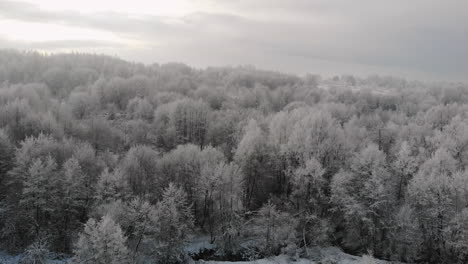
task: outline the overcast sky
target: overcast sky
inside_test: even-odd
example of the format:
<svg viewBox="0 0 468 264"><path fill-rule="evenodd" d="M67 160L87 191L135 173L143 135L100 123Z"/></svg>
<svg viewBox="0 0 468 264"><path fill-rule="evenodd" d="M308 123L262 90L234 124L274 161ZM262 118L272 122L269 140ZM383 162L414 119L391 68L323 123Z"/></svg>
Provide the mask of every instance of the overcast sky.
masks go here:
<svg viewBox="0 0 468 264"><path fill-rule="evenodd" d="M327 75L336 74L390 74L416 79L468 81L468 0L462 0L136 0L81 0L77 1L59 0L30 0L18 1L0 0L0 48L12 48L50 52L67 52L71 51L105 53L133 61L148 63L183 62L196 67L248 64L263 68L301 74L310 72Z"/></svg>

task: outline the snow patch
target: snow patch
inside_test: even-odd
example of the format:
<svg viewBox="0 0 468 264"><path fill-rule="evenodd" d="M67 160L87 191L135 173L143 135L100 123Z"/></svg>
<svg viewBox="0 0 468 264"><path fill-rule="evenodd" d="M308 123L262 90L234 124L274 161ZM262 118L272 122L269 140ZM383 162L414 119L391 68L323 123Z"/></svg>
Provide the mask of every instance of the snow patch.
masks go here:
<svg viewBox="0 0 468 264"><path fill-rule="evenodd" d="M21 254L13 256L6 253L7 252L1 251L0 252L0 264L18 264L20 260L22 255ZM67 263L68 260L66 259L62 260L48 260L48 264L63 264Z"/></svg>
<svg viewBox="0 0 468 264"><path fill-rule="evenodd" d="M253 261L241 261L237 262L221 261L204 261L202 260L193 262L196 264L371 264L368 262L364 261L363 257L355 256L344 253L341 249L334 247L320 248L318 247L309 249L309 256L307 259L305 258L294 259L287 255L283 255L261 259ZM394 262L384 261L375 259L375 264L385 264L396 263Z"/></svg>
<svg viewBox="0 0 468 264"><path fill-rule="evenodd" d="M315 264L316 262L306 259L300 259L294 260L292 259L288 256L284 255L280 255L280 256L271 257L257 260L253 261L239 261L235 262L225 261L204 261L202 260L194 262L197 264L203 264L201 263L210 264L263 264Z"/></svg>
<svg viewBox="0 0 468 264"><path fill-rule="evenodd" d="M193 238L188 242L184 248L187 253L190 254L196 254L202 251L207 250L214 249L216 245L211 244L209 236L198 236Z"/></svg>

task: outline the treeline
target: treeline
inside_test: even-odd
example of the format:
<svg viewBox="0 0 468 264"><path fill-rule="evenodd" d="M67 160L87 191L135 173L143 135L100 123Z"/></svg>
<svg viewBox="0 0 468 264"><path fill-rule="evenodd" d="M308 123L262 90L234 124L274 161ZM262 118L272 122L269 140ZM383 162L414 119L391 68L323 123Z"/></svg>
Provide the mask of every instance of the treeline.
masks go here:
<svg viewBox="0 0 468 264"><path fill-rule="evenodd" d="M205 257L223 259L251 259L283 253L307 255L307 247L337 245L354 254L372 252L377 257L408 262L467 263L468 257L468 86L458 83L427 84L390 77L373 76L360 78L348 75L325 79L315 75L300 77L246 67L194 69L182 64L145 65L126 62L112 57L82 54L44 55L11 51L0 51L0 247L13 252L22 252L25 260L44 256L50 252L73 254L73 263L180 263L187 259L185 243L191 236L208 235L217 248Z"/></svg>

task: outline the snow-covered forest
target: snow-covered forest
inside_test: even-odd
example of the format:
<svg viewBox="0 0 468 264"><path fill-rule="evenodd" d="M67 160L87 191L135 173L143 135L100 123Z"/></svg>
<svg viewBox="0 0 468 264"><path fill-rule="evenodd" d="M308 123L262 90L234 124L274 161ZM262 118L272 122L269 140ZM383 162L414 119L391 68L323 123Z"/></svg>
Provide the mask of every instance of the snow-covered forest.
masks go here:
<svg viewBox="0 0 468 264"><path fill-rule="evenodd" d="M379 76L360 77L349 75L327 78L312 74L299 76L261 70L248 66L198 69L179 63L143 65L108 56L84 54L45 55L4 50L0 52L0 251L19 256L19 263L41 263L54 259L76 264L183 263L193 261L245 261L267 258L309 259L318 248L341 248L345 253L364 257L363 261L374 264L373 258L410 263L468 263L468 85L460 83L430 83Z"/></svg>

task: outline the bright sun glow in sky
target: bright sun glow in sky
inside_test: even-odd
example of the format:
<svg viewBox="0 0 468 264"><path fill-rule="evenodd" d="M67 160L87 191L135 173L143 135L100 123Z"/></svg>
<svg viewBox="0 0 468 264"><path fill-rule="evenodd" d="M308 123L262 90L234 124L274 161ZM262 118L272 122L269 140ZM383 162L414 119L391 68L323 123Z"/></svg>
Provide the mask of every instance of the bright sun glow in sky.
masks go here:
<svg viewBox="0 0 468 264"><path fill-rule="evenodd" d="M171 21L171 19L178 19L186 15L198 12L216 11L211 4L210 0L105 0L81 0L77 1L59 0L24 0L18 2L30 4L36 7L41 11L54 13L69 12L73 12L85 16L91 16L96 15L105 16L110 13L136 18L143 16L151 16L160 17L166 21ZM82 41L87 40L115 42L124 42L130 46L134 45L138 41L132 41L124 38L120 38L111 32L76 26L65 25L47 23L27 22L9 19L1 20L0 14L0 37L11 41L32 42L60 41L67 40L78 40Z"/></svg>
<svg viewBox="0 0 468 264"><path fill-rule="evenodd" d="M54 11L67 10L72 10L85 13L106 12L113 12L124 13L141 14L172 17L177 16L182 16L207 6L200 6L201 1L195 0L192 1L188 0L81 0L77 1L59 0L26 0L25 2L36 4L45 9Z"/></svg>
<svg viewBox="0 0 468 264"><path fill-rule="evenodd" d="M6 35L10 40L26 42L31 41L35 42L48 41L75 40L90 40L113 41L117 41L120 39L110 32L105 32L86 28L72 27L60 25L41 23L33 23L10 20L5 20L0 23L0 34Z"/></svg>
<svg viewBox="0 0 468 264"><path fill-rule="evenodd" d="M27 3L38 7L41 11L58 13L63 12L72 12L84 15L108 14L109 13L122 14L129 17L148 16L155 16L167 19L176 19L195 12L210 9L208 4L201 5L202 1L178 0L83 0L76 1L52 0L25 0L21 3ZM47 23L30 22L26 22L10 19L3 19L0 24L0 36L8 41L33 42L60 41L71 40L88 41L86 40L116 42L124 42L130 47L135 45L136 41L128 40L124 38L120 38L111 32L82 27ZM60 49L67 52L70 49Z"/></svg>

